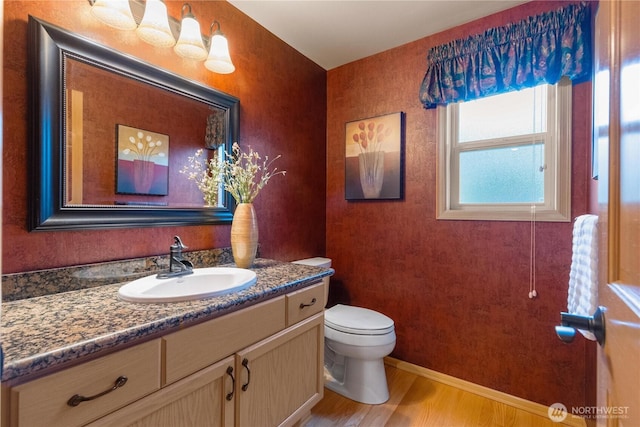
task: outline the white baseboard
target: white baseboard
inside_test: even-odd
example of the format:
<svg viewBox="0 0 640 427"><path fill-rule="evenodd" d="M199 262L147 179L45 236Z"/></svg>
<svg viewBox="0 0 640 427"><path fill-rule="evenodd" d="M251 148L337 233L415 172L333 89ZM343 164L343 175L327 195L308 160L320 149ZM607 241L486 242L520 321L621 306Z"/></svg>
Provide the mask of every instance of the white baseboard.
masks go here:
<svg viewBox="0 0 640 427"><path fill-rule="evenodd" d="M548 411L549 407L541 404L524 399L448 375L426 368L390 357L385 357L384 362L388 365L447 385L497 401L527 412L544 417L548 417ZM563 425L575 427L585 427L586 423L583 418L570 415L559 425Z"/></svg>

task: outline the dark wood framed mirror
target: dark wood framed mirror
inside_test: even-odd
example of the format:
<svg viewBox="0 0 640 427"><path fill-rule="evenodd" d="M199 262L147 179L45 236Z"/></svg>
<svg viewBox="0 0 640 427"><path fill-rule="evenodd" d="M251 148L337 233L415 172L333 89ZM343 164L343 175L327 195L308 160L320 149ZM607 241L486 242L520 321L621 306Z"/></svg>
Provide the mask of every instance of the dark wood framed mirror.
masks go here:
<svg viewBox="0 0 640 427"><path fill-rule="evenodd" d="M30 145L30 230L55 230L171 226L231 223L235 203L229 194L221 190L218 206L206 206L195 184L180 172L197 150L202 149L211 156L229 152L239 133L239 99L197 82L192 81L30 16L29 21ZM162 141L164 151L155 167L161 170L162 182L157 189L122 186L120 180L127 178L127 165L134 163L125 158L122 147L131 136L123 136L122 129L133 130L143 139L150 135Z"/></svg>

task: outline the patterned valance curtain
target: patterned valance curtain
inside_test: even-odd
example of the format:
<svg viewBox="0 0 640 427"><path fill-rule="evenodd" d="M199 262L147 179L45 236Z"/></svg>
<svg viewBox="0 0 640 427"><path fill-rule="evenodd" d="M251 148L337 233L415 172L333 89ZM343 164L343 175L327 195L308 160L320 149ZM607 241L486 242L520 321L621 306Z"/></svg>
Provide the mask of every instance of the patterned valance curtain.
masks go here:
<svg viewBox="0 0 640 427"><path fill-rule="evenodd" d="M502 27L492 28L481 34L458 40L430 49L427 56L428 66L420 90L420 99L425 108L433 108L453 102L470 100L486 96L534 86L542 83L555 84L564 75L575 81L589 80L591 71L591 19L590 6L585 2L573 4Z"/></svg>

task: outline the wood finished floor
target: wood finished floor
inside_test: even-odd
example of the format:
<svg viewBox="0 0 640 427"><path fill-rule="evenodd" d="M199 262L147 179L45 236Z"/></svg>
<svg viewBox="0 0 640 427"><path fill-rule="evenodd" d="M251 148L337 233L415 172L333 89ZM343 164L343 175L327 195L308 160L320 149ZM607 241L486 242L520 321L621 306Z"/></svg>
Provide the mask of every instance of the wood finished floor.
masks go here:
<svg viewBox="0 0 640 427"><path fill-rule="evenodd" d="M325 388L324 398L312 409L311 416L303 427L376 427L380 426L461 427L495 426L508 427L556 427L563 424L553 423L549 418L530 413L457 388L434 381L426 378L385 364L390 394L390 398L386 403L379 405L367 405L350 400Z"/></svg>

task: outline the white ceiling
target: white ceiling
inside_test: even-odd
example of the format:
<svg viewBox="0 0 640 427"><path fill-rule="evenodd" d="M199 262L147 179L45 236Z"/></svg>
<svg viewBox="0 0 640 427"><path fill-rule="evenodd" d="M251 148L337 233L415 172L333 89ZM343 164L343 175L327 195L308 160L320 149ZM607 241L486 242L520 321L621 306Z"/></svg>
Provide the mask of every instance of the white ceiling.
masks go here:
<svg viewBox="0 0 640 427"><path fill-rule="evenodd" d="M330 0L227 0L233 5L308 58L327 70L407 43L476 19L527 2L520 0L353 0L348 1Z"/></svg>

